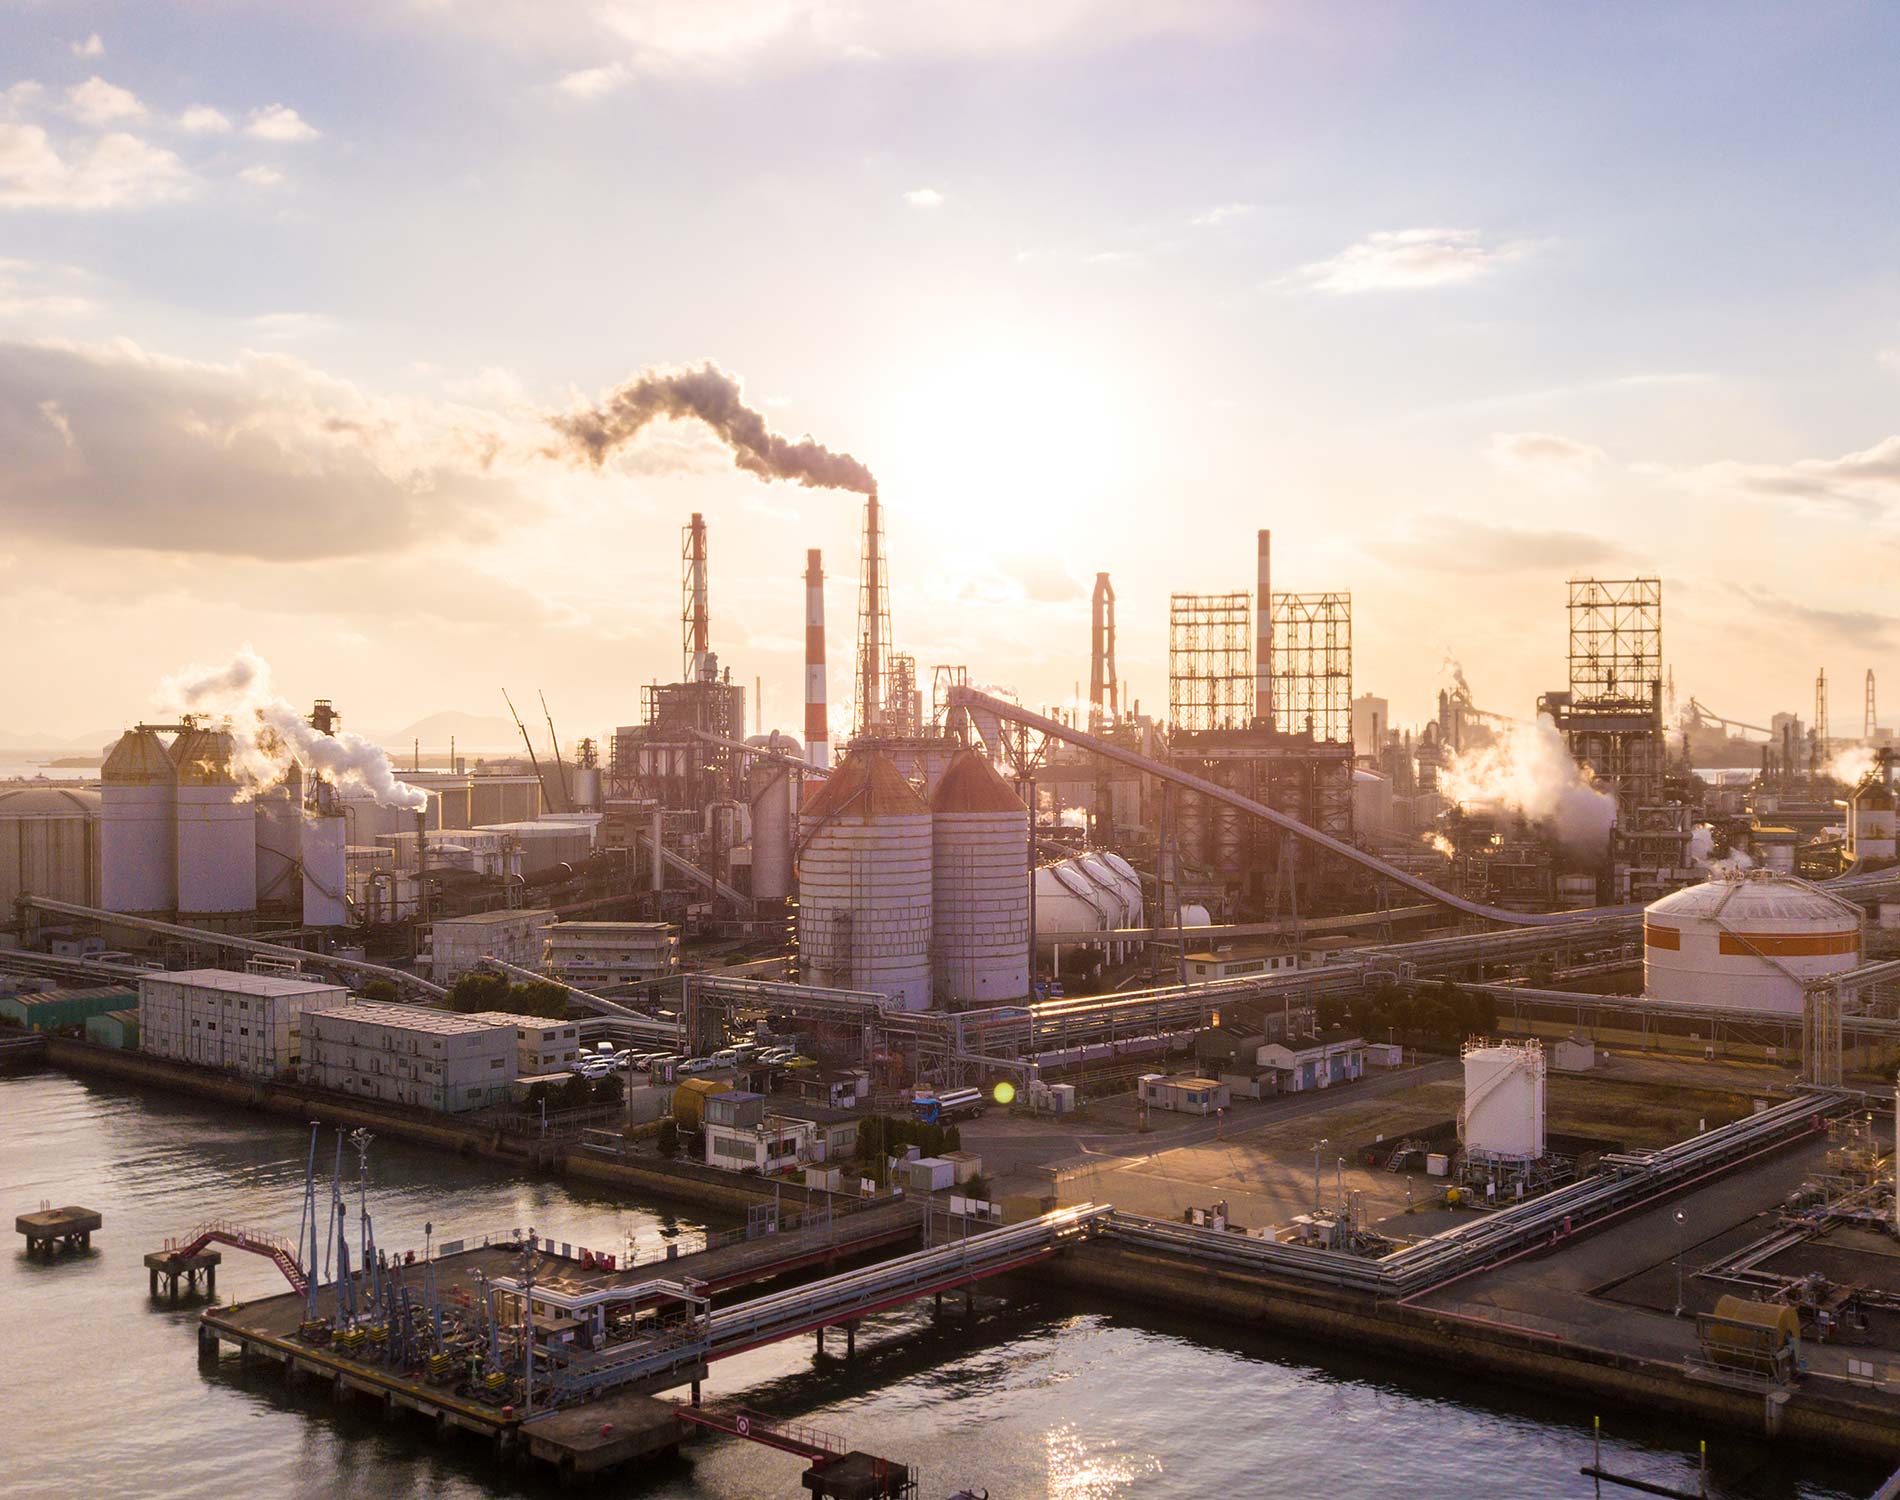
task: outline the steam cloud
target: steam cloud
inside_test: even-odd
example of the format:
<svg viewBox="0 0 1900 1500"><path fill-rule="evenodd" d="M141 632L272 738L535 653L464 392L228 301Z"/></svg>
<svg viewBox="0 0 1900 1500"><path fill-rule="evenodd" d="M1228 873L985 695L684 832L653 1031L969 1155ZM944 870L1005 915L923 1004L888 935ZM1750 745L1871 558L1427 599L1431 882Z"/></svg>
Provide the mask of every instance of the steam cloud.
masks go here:
<svg viewBox="0 0 1900 1500"><path fill-rule="evenodd" d="M550 456L583 458L596 467L658 418L694 419L708 426L732 451L736 467L764 478L870 495L876 492L876 482L868 469L848 454L834 453L808 436L794 441L771 431L762 414L744 403L739 381L708 360L700 365L677 369L650 368L611 390L598 406L548 418L564 441Z"/></svg>
<svg viewBox="0 0 1900 1500"><path fill-rule="evenodd" d="M269 663L246 645L224 666L210 669L193 667L162 682L160 700L168 712L229 715L235 746L235 772L253 791L281 780L294 760L339 785L359 785L385 806L414 810L427 807L427 793L396 778L386 752L368 740L347 731L332 736L312 728L293 704L271 693Z"/></svg>
<svg viewBox="0 0 1900 1500"><path fill-rule="evenodd" d="M1601 861L1618 811L1614 797L1594 786L1586 773L1575 762L1553 720L1544 714L1534 724L1512 723L1493 744L1451 758L1441 772L1440 788L1446 797L1467 807L1514 812L1533 822L1546 825L1572 855Z"/></svg>
<svg viewBox="0 0 1900 1500"><path fill-rule="evenodd" d="M1714 843L1714 831L1709 824L1697 824L1693 830L1687 852L1690 861L1709 870L1712 874L1721 871L1744 871L1753 867L1753 861L1745 851L1731 846L1730 852L1724 859L1713 859Z"/></svg>
<svg viewBox="0 0 1900 1500"><path fill-rule="evenodd" d="M1864 746L1853 746L1843 749L1832 756L1824 768L1825 774L1840 782L1851 786L1856 785L1876 769L1878 762L1875 750Z"/></svg>

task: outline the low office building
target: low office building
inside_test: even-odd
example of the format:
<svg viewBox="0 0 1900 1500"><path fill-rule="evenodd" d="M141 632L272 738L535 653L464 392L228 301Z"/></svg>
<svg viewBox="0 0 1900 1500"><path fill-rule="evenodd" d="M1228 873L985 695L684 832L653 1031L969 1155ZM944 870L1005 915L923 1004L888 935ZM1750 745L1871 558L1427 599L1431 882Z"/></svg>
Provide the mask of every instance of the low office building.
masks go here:
<svg viewBox="0 0 1900 1500"><path fill-rule="evenodd" d="M516 1075L517 1044L513 1028L472 1017L405 1005L362 1003L312 1014L308 1022L306 1075L321 1088L444 1112L459 1112L508 1103Z"/></svg>
<svg viewBox="0 0 1900 1500"><path fill-rule="evenodd" d="M753 1171L762 1175L797 1170L815 1159L816 1125L779 1114L763 1115L754 1123L716 1123L708 1117L701 1130L704 1164L736 1171Z"/></svg>
<svg viewBox="0 0 1900 1500"><path fill-rule="evenodd" d="M579 1058L578 1026L575 1022L513 1013L491 1011L471 1013L469 1019L513 1030L517 1048L516 1067L520 1076L539 1076L565 1070Z"/></svg>
<svg viewBox="0 0 1900 1500"><path fill-rule="evenodd" d="M547 929L545 963L549 976L582 989L602 989L666 977L678 971L679 929L666 922L581 921L559 923Z"/></svg>
<svg viewBox="0 0 1900 1500"><path fill-rule="evenodd" d="M115 985L51 988L34 992L0 995L0 1020L29 1030L46 1031L85 1025L90 1018L135 1004L135 991L128 985Z"/></svg>
<svg viewBox="0 0 1900 1500"><path fill-rule="evenodd" d="M492 957L517 967L539 972L542 966L546 931L556 923L555 913L544 908L494 911L438 920L432 924L431 977L436 984L451 984L460 976L476 969L484 957Z"/></svg>
<svg viewBox="0 0 1900 1500"><path fill-rule="evenodd" d="M1215 1079L1151 1074L1142 1076L1138 1083L1138 1098L1151 1108L1205 1116L1230 1106L1229 1087Z"/></svg>
<svg viewBox="0 0 1900 1500"><path fill-rule="evenodd" d="M813 1125L815 1133L812 1160L827 1162L849 1162L855 1154L858 1136L863 1116L854 1109L832 1108L821 1104L773 1099L771 1111L783 1118L803 1121Z"/></svg>
<svg viewBox="0 0 1900 1500"><path fill-rule="evenodd" d="M349 992L342 986L289 974L200 969L149 975L138 980L139 1046L147 1054L226 1069L261 1080L294 1075L301 1067L310 1016L350 1004Z"/></svg>
<svg viewBox="0 0 1900 1500"><path fill-rule="evenodd" d="M1275 1093L1304 1092L1360 1079L1365 1069L1365 1041L1343 1028L1335 1028L1325 1034L1296 1037L1259 1048L1255 1063L1263 1075L1270 1075Z"/></svg>
<svg viewBox="0 0 1900 1500"><path fill-rule="evenodd" d="M1210 982L1242 977L1293 972L1299 968L1298 953L1292 950L1226 947L1220 949L1187 954L1184 960L1186 976L1189 983Z"/></svg>

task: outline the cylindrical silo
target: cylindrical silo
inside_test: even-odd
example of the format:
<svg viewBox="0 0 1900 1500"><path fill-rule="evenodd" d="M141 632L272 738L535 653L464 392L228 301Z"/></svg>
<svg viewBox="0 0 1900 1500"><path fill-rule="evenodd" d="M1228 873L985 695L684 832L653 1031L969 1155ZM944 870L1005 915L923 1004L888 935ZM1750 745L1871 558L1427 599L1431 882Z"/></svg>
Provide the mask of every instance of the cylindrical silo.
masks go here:
<svg viewBox="0 0 1900 1500"><path fill-rule="evenodd" d="M1029 914L1029 810L984 756L967 749L954 756L939 782L931 806L933 826L933 970L938 999L951 1006L975 1006L1022 999L1029 991L1028 940Z"/></svg>
<svg viewBox="0 0 1900 1500"><path fill-rule="evenodd" d="M755 758L749 771L748 788L752 825L752 895L758 900L781 900L791 894L793 800L795 779L791 765Z"/></svg>
<svg viewBox="0 0 1900 1500"><path fill-rule="evenodd" d="M99 841L100 793L82 788L49 785L0 790L0 911L10 911L15 897L25 893L92 906L99 905Z"/></svg>
<svg viewBox="0 0 1900 1500"><path fill-rule="evenodd" d="M928 806L882 753L866 750L848 756L805 807L800 820L802 848L797 871L800 891L797 924L800 972L806 984L881 992L906 1010L928 1010L931 1000L932 822Z"/></svg>
<svg viewBox="0 0 1900 1500"><path fill-rule="evenodd" d="M1760 870L1717 873L1704 883L1673 892L1648 906L1644 914L1644 994L1658 1001L1755 1009L1799 1016L1804 1009L1804 982L1860 964L1862 915L1856 904L1804 881Z"/></svg>
<svg viewBox="0 0 1900 1500"><path fill-rule="evenodd" d="M156 732L142 726L126 731L106 758L101 773L100 844L100 903L106 910L166 918L176 912L175 821L177 771Z"/></svg>
<svg viewBox="0 0 1900 1500"><path fill-rule="evenodd" d="M302 768L292 761L282 779L258 793L254 801L256 872L255 882L256 898L261 907L301 909Z"/></svg>
<svg viewBox="0 0 1900 1500"><path fill-rule="evenodd" d="M346 820L331 785L315 780L304 803L301 831L301 874L302 920L305 926L326 927L347 925L350 918L348 903Z"/></svg>
<svg viewBox="0 0 1900 1500"><path fill-rule="evenodd" d="M1539 1042L1467 1045L1463 1053L1465 1090L1459 1130L1468 1156L1483 1159L1536 1160L1545 1155L1545 1055Z"/></svg>
<svg viewBox="0 0 1900 1500"><path fill-rule="evenodd" d="M227 729L187 728L171 745L170 754L177 773L176 812L176 900L180 921L216 927L242 926L255 916L257 889L255 810L249 798L241 798L233 766L234 744Z"/></svg>

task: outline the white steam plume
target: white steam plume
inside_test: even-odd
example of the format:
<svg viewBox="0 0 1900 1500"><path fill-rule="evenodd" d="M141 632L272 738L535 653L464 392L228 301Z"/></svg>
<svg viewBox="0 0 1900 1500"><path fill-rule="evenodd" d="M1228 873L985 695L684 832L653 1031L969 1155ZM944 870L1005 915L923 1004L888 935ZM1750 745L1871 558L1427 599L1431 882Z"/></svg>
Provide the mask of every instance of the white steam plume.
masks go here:
<svg viewBox="0 0 1900 1500"><path fill-rule="evenodd" d="M1850 746L1839 751L1831 757L1824 769L1826 774L1836 780L1851 786L1856 785L1876 769L1878 762L1875 750L1865 746Z"/></svg>
<svg viewBox="0 0 1900 1500"><path fill-rule="evenodd" d="M1690 862L1714 872L1728 870L1742 871L1752 868L1754 862L1744 850L1731 846L1728 855L1719 860L1712 857L1715 843L1713 827L1706 824L1697 824L1693 830L1687 853Z"/></svg>
<svg viewBox="0 0 1900 1500"><path fill-rule="evenodd" d="M385 751L354 733L325 734L311 727L293 705L271 693L269 664L247 645L241 648L227 665L216 668L191 667L161 683L159 699L166 712L229 716L234 740L236 773L253 791L281 780L294 760L340 785L359 785L383 805L415 811L427 807L427 792L398 780Z"/></svg>
<svg viewBox="0 0 1900 1500"><path fill-rule="evenodd" d="M565 443L549 452L554 457L582 457L598 468L612 452L628 443L656 418L695 419L707 425L731 449L736 466L763 478L790 481L804 486L874 494L877 483L867 468L848 454L834 453L808 436L794 441L771 431L761 413L745 404L739 380L708 360L694 367L645 369L613 389L597 405L548 419Z"/></svg>
<svg viewBox="0 0 1900 1500"><path fill-rule="evenodd" d="M1587 773L1577 765L1552 718L1542 714L1534 724L1515 722L1504 728L1494 743L1450 757L1440 773L1439 789L1447 798L1467 807L1514 812L1549 828L1572 855L1601 860L1618 811L1614 797L1594 786Z"/></svg>

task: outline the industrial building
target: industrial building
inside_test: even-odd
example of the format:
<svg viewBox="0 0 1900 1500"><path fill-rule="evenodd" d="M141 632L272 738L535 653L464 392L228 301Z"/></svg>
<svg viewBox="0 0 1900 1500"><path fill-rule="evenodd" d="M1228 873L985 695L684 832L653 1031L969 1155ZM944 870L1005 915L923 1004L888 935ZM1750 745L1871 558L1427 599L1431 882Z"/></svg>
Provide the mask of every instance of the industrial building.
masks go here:
<svg viewBox="0 0 1900 1500"><path fill-rule="evenodd" d="M0 993L0 1021L32 1031L49 1031L84 1025L93 1017L123 1009L137 997L134 990L121 984L72 987L51 987L34 991Z"/></svg>
<svg viewBox="0 0 1900 1500"><path fill-rule="evenodd" d="M667 977L678 970L679 935L678 928L666 922L562 921L545 929L545 968L551 978L585 989L605 990Z"/></svg>
<svg viewBox="0 0 1900 1500"><path fill-rule="evenodd" d="M312 1013L306 1020L307 1078L324 1089L445 1112L460 1112L508 1103L520 1053L514 1026L406 1005L348 1004Z"/></svg>
<svg viewBox="0 0 1900 1500"><path fill-rule="evenodd" d="M148 975L138 981L139 1043L142 1052L232 1071L263 1081L295 1074L302 1065L312 1016L350 1003L346 988L285 974L202 969Z"/></svg>
<svg viewBox="0 0 1900 1500"><path fill-rule="evenodd" d="M517 1055L515 1066L520 1076L551 1074L564 1071L578 1059L580 1047L578 1027L574 1022L504 1012L489 1011L469 1013L465 1018L512 1031L516 1041Z"/></svg>
<svg viewBox="0 0 1900 1500"><path fill-rule="evenodd" d="M438 984L452 984L455 979L478 968L483 958L491 957L522 968L540 970L545 952L547 931L556 923L556 913L546 909L488 911L437 920L431 928L431 978Z"/></svg>

